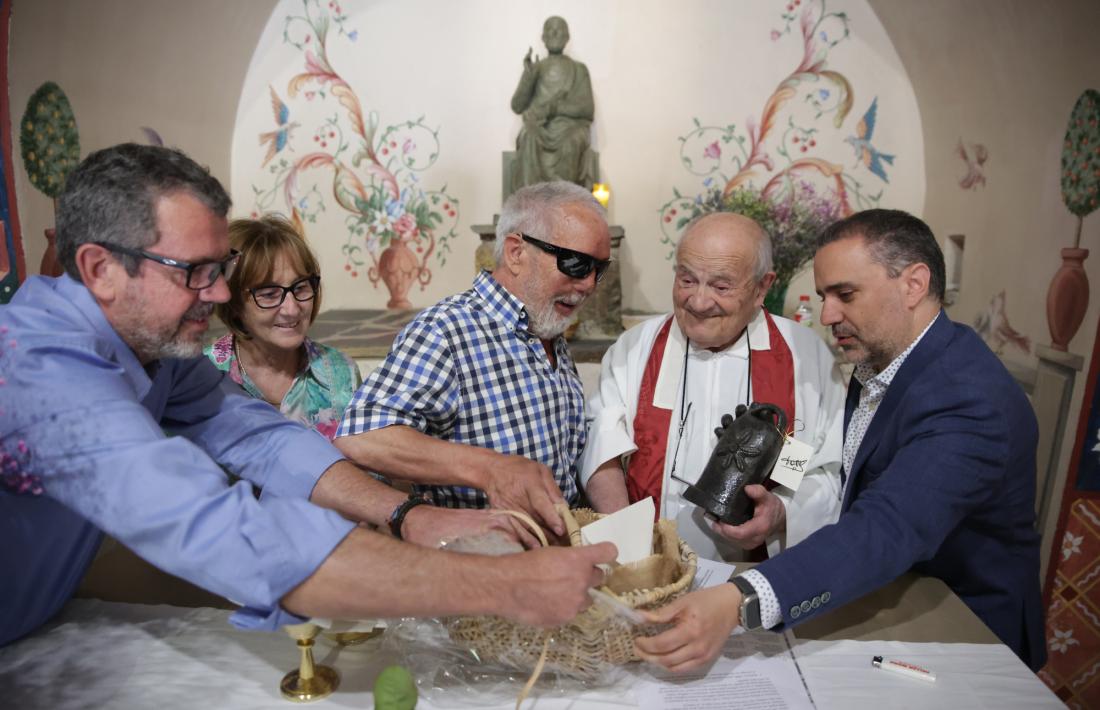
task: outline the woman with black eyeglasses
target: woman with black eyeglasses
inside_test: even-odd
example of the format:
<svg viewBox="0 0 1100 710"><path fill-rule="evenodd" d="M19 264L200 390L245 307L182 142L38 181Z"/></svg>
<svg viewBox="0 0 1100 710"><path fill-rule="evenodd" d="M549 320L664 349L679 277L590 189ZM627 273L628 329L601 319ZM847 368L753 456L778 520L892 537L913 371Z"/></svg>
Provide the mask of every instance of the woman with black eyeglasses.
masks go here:
<svg viewBox="0 0 1100 710"><path fill-rule="evenodd" d="M340 351L309 339L306 333L320 309L321 297L319 263L304 239L287 219L268 215L258 220L235 220L229 226L231 246L242 254L229 282L231 300L216 307L215 312L231 331L205 350L215 365L253 396L269 402L289 418L313 427L331 440L337 430L343 410L362 380L354 362Z"/></svg>

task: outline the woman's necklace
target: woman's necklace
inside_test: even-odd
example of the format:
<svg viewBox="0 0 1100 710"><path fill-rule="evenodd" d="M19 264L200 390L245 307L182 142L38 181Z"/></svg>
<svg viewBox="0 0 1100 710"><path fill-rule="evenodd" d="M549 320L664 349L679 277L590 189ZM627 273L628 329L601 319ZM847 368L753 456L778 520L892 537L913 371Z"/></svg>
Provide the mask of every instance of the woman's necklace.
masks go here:
<svg viewBox="0 0 1100 710"><path fill-rule="evenodd" d="M251 380L257 391L261 394L264 401L278 409L281 407L281 401L274 401L268 398L261 388L259 383L255 379L248 375L241 353L237 345L237 340L234 336L233 343L233 350L238 368L242 376L242 380L246 377Z"/></svg>

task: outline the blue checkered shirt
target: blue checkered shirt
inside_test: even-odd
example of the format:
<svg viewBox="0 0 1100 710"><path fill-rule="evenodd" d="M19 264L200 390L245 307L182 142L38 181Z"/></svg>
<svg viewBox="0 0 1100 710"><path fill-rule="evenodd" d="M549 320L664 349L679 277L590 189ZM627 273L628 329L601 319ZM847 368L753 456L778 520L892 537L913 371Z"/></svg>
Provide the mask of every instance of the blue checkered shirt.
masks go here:
<svg viewBox="0 0 1100 710"><path fill-rule="evenodd" d="M365 380L346 409L336 437L358 434L392 425L406 425L439 439L520 455L545 464L552 472L566 500L572 504L577 498L576 465L585 442L583 387L563 337L554 341L557 369L552 368L540 340L527 331L528 315L522 303L485 272L477 275L470 290L447 298L422 312L399 333L386 360ZM437 506L486 508L489 500L482 490L460 486L414 486L415 490L429 493Z"/></svg>

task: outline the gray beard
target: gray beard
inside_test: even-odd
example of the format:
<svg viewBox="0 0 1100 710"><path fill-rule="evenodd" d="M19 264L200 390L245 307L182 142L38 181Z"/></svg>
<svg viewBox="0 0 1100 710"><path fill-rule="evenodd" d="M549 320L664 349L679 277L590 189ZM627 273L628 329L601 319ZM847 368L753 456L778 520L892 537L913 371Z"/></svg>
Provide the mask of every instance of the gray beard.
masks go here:
<svg viewBox="0 0 1100 710"><path fill-rule="evenodd" d="M530 321L528 328L530 332L541 339L548 340L553 339L562 334L574 323L578 320L579 311L575 312L569 316L559 316L554 310L554 301L549 301L545 307L534 312L529 312Z"/></svg>
<svg viewBox="0 0 1100 710"><path fill-rule="evenodd" d="M184 321L209 318L213 311L213 304L199 303L187 311L173 332L169 333L142 332L132 333L126 339L141 361L149 361L165 359L185 359L197 357L202 354L203 344L201 340L189 341L180 339L178 333Z"/></svg>

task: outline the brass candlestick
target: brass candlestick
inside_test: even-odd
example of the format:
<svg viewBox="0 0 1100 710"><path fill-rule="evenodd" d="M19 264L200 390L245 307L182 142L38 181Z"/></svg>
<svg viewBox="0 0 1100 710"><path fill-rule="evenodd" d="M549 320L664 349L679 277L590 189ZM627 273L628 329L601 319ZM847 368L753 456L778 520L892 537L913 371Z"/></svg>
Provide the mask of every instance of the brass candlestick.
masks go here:
<svg viewBox="0 0 1100 710"><path fill-rule="evenodd" d="M309 623L285 626L288 634L295 639L301 652L300 668L291 671L284 676L280 684L280 689L284 698L294 702L309 702L321 699L331 694L339 686L339 676L335 669L322 665L315 665L312 650L315 638L319 631L319 626Z"/></svg>

